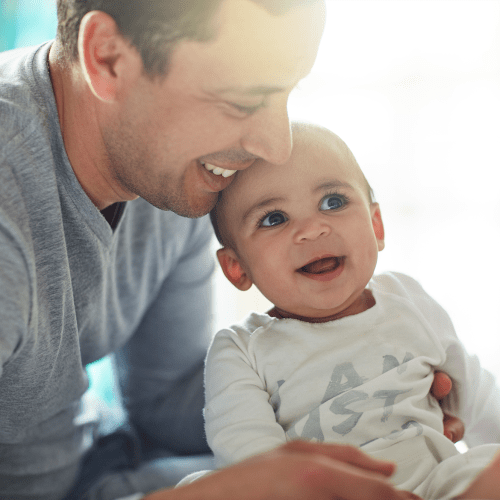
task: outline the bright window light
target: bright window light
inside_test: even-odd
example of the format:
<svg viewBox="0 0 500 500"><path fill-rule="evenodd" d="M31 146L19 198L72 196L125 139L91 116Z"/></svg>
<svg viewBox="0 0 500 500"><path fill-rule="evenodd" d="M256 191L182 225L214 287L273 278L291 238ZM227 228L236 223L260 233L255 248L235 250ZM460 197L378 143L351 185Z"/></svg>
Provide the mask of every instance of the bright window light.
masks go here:
<svg viewBox="0 0 500 500"><path fill-rule="evenodd" d="M377 271L392 270L406 273L416 278L433 297L441 303L453 319L458 334L470 352L478 355L485 367L500 378L500 292L497 282L500 275L500 0L336 0L327 2L327 24L317 60L312 72L291 96L288 110L291 118L319 123L339 134L349 145L373 187L381 207L386 229L386 248L380 255ZM218 273L218 304L222 304L216 325L225 326L244 317L250 309L266 311L271 305L255 291L238 292Z"/></svg>

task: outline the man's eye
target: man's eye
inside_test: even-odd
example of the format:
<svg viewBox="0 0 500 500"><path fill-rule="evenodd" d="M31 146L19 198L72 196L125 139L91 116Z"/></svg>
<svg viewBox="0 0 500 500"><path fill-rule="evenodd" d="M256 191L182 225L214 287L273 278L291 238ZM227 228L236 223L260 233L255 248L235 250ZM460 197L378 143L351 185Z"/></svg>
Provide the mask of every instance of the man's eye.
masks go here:
<svg viewBox="0 0 500 500"><path fill-rule="evenodd" d="M284 214L280 212L273 212L269 214L268 214L262 218L259 225L262 227L268 227L280 225L288 220Z"/></svg>
<svg viewBox="0 0 500 500"><path fill-rule="evenodd" d="M320 207L321 210L335 210L339 209L343 207L347 204L347 200L344 196L338 195L327 195L322 201Z"/></svg>
<svg viewBox="0 0 500 500"><path fill-rule="evenodd" d="M240 105L236 103L229 103L234 109L240 113L247 115L251 115L255 113L257 111L264 106L263 102L252 106L246 106Z"/></svg>

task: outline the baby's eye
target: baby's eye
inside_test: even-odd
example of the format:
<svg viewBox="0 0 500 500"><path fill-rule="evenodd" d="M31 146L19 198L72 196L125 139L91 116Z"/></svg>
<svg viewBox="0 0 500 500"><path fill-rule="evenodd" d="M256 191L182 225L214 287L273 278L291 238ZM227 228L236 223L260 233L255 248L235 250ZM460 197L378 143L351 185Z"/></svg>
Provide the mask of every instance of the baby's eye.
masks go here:
<svg viewBox="0 0 500 500"><path fill-rule="evenodd" d="M341 208L346 205L347 201L345 197L340 195L335 194L333 195L329 195L325 196L321 202L320 209L323 210L336 210Z"/></svg>
<svg viewBox="0 0 500 500"><path fill-rule="evenodd" d="M284 214L280 212L271 212L263 217L260 222L260 226L264 227L268 227L280 225L288 220Z"/></svg>

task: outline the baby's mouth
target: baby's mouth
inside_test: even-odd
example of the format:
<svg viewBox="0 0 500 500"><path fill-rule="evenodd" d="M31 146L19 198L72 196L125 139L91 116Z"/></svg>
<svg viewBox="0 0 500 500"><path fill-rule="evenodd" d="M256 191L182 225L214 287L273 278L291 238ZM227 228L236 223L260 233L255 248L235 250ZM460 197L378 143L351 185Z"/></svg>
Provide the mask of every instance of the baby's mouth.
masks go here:
<svg viewBox="0 0 500 500"><path fill-rule="evenodd" d="M322 274L334 271L336 269L342 264L346 257L327 257L312 262L302 267L297 271L310 274Z"/></svg>

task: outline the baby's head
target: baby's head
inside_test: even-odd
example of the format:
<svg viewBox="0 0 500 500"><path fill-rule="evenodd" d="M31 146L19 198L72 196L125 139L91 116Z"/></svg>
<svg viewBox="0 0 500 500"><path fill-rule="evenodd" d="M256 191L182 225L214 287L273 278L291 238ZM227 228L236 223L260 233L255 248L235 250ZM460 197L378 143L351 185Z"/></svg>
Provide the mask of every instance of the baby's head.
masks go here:
<svg viewBox="0 0 500 500"><path fill-rule="evenodd" d="M292 124L293 151L290 158L284 165L275 165L259 160L249 168L238 173L232 184L220 194L219 200L211 215L216 233L223 246L217 253L224 274L239 290L247 290L254 283L283 315L305 318L329 318L362 312L366 300L365 289L374 272L378 252L384 248L384 229L378 204L373 201L371 189L353 155L344 142L332 132L318 126L303 124Z"/></svg>

